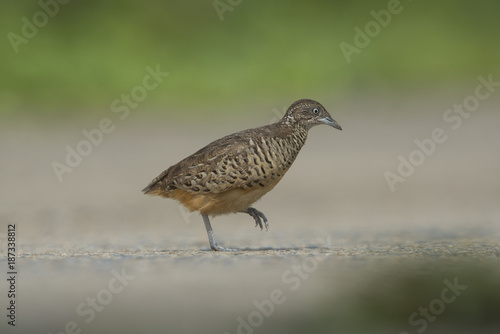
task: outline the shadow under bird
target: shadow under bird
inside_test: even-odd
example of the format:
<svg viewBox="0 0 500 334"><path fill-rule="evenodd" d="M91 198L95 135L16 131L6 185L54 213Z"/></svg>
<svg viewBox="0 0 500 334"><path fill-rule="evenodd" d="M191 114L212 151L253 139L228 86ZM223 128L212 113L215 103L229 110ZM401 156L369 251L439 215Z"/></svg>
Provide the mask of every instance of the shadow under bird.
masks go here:
<svg viewBox="0 0 500 334"><path fill-rule="evenodd" d="M250 214L261 229L265 226L267 231L269 225L266 216L251 205L276 186L290 167L305 143L309 129L316 125L325 124L342 131L341 126L335 121L321 104L313 100L302 99L293 103L288 109L282 119L273 124L257 128L246 130L229 135L213 142L164 171L142 190L145 194L161 196L177 200L190 211L198 211L202 216L208 235L211 249L215 251L235 251L218 245L208 217L240 212Z"/></svg>

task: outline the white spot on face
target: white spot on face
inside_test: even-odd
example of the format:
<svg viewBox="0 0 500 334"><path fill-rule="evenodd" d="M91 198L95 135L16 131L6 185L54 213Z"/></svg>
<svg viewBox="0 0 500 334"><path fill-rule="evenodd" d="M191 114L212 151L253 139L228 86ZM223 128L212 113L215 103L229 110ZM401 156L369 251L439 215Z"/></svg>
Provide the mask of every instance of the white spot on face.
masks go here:
<svg viewBox="0 0 500 334"><path fill-rule="evenodd" d="M290 125L295 122L295 120L292 114L287 115L284 119L284 122L282 122L286 125Z"/></svg>

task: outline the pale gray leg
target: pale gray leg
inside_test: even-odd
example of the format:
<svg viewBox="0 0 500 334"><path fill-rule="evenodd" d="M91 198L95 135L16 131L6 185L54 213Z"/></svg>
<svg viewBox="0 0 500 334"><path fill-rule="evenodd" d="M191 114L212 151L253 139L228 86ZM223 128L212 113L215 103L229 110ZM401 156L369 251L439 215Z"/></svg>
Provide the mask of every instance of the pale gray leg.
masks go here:
<svg viewBox="0 0 500 334"><path fill-rule="evenodd" d="M250 207L244 211L243 212L248 214L253 217L256 223L255 227L259 226L263 231L263 225L262 220L264 223L265 228L266 226L266 231L268 230L269 226L268 221L266 217L263 213L256 209L252 207Z"/></svg>
<svg viewBox="0 0 500 334"><path fill-rule="evenodd" d="M238 250L225 248L218 245L208 217L207 215L202 214L202 215L209 239L210 246L212 250L217 251L236 251Z"/></svg>

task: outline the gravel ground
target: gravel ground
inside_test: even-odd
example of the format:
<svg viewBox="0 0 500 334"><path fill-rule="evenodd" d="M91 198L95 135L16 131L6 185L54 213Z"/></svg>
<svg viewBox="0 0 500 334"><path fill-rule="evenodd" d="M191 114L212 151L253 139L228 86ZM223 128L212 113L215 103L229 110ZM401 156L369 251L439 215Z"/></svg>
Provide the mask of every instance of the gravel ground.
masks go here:
<svg viewBox="0 0 500 334"><path fill-rule="evenodd" d="M139 191L161 171L215 138L248 127L248 122L234 121L211 127L195 128L183 122L129 119L117 125L88 156L59 182L51 166L54 161L64 162L67 144L74 148L84 137L81 131L95 127L99 120L51 125L26 123L4 125L0 135L2 178L0 213L0 250L7 252L7 224L16 224L17 281L16 327L9 326L5 314L8 304L7 257L0 258L0 332L5 333L147 333L422 333L500 333L499 312L500 189L498 144L500 117L493 108L481 110L454 131L441 119L445 107L417 118L356 112L333 115L345 129L342 133L321 126L312 130L307 143L291 170L279 185L255 205L271 220L268 233L255 228L252 218L243 214L218 217L211 221L220 245L240 249L236 252L220 253L211 252L200 215L188 213L172 201L145 196ZM448 138L392 192L383 175L388 170L396 173L400 156L407 157L418 148L413 140L429 138L434 128L442 128Z"/></svg>

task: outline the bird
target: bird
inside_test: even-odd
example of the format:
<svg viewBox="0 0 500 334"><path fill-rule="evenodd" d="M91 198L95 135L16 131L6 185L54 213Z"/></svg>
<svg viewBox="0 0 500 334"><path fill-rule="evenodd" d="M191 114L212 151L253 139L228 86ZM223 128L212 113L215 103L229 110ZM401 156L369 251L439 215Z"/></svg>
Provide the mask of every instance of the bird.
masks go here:
<svg viewBox="0 0 500 334"><path fill-rule="evenodd" d="M248 213L255 221L255 227L269 228L268 218L263 213L251 206L258 200L276 186L291 166L306 141L309 130L314 126L324 124L339 130L343 129L319 102L309 99L301 99L292 103L282 118L275 123L234 133L214 141L164 171L150 182L142 191L144 194L160 196L176 200L189 210L201 214L209 239L210 248L215 251L236 251L236 249L226 248L218 245L209 218L232 213Z"/></svg>

